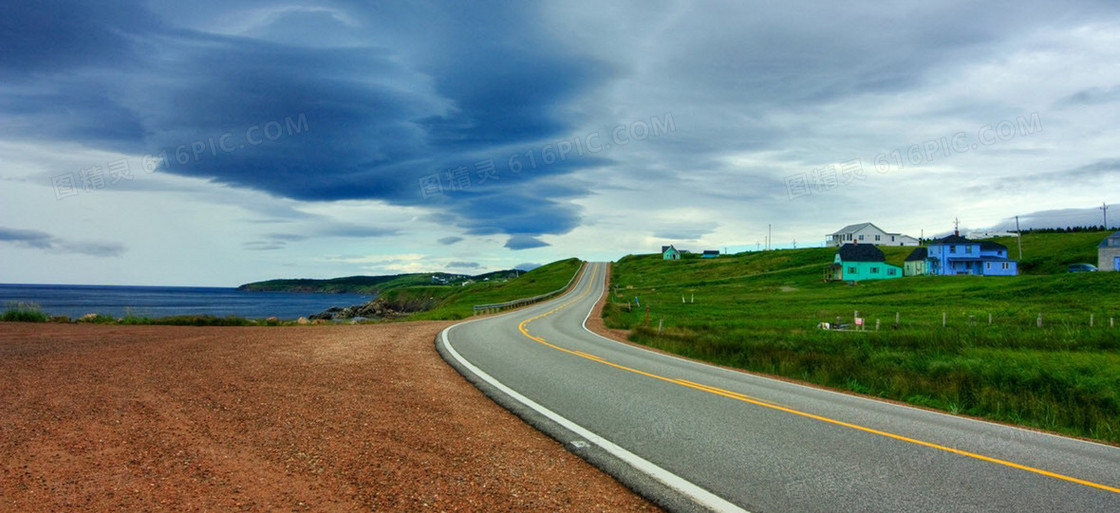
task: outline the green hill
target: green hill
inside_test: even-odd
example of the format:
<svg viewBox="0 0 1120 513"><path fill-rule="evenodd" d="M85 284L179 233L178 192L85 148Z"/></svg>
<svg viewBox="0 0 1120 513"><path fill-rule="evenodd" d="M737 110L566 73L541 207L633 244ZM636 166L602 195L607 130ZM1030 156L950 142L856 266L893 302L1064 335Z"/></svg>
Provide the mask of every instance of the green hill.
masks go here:
<svg viewBox="0 0 1120 513"><path fill-rule="evenodd" d="M1095 262L1095 247L1107 232L1027 234L1022 238L1030 274L1013 277L946 276L904 278L854 284L823 282L823 272L835 252L829 247L736 254L706 260L690 254L680 261L663 261L659 255L627 256L613 266L611 303L603 310L609 326L630 329L633 341L699 359L943 409L1116 442L1120 440L1120 326L1109 325L1120 320L1120 273L1062 273L1068 263ZM851 322L856 310L867 321L867 332L818 330L819 322ZM913 248L883 248L889 262L898 265ZM1002 242L1017 255L1015 240ZM1036 325L1041 312L1044 326Z"/></svg>
<svg viewBox="0 0 1120 513"><path fill-rule="evenodd" d="M413 298L435 298L438 302L436 307L430 310L410 315L406 320L436 320L459 319L473 315L473 305L499 303L519 299L533 297L555 291L567 285L582 265L582 261L574 257L542 266L525 273L514 279L504 280L477 281L464 285L425 285L404 287L391 290L383 295L388 301L406 301Z"/></svg>
<svg viewBox="0 0 1120 513"><path fill-rule="evenodd" d="M510 270L493 272L477 276L442 273L419 273L379 276L355 276L330 279L277 279L250 283L239 286L239 290L255 291L336 293L376 294L395 288L436 284L457 284L468 280L507 279L519 276L522 272Z"/></svg>

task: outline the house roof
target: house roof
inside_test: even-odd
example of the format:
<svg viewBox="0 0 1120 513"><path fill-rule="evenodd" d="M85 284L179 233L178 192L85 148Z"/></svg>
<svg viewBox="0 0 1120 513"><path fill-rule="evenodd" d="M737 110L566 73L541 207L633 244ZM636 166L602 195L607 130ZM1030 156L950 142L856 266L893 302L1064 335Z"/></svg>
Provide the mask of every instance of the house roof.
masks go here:
<svg viewBox="0 0 1120 513"><path fill-rule="evenodd" d="M1100 248L1109 247L1108 243L1110 239L1120 239L1120 231L1118 231L1105 238L1098 246ZM1118 242L1113 246L1120 245L1120 242Z"/></svg>
<svg viewBox="0 0 1120 513"><path fill-rule="evenodd" d="M913 261L920 261L925 260L928 256L928 248L924 247L918 247L913 250L908 257L904 260L908 262Z"/></svg>
<svg viewBox="0 0 1120 513"><path fill-rule="evenodd" d="M978 243L977 241L973 241L959 235L951 235L938 239L934 240L932 244L967 244Z"/></svg>
<svg viewBox="0 0 1120 513"><path fill-rule="evenodd" d="M720 254L719 250L704 250L703 253L705 255L718 255Z"/></svg>
<svg viewBox="0 0 1120 513"><path fill-rule="evenodd" d="M885 262L885 257L882 251L875 246L870 244L852 244L848 243L841 246L837 251L842 261L853 262Z"/></svg>
<svg viewBox="0 0 1120 513"><path fill-rule="evenodd" d="M661 252L664 253L670 249L676 250L676 248L672 245L668 245L666 246L662 246Z"/></svg>
<svg viewBox="0 0 1120 513"><path fill-rule="evenodd" d="M885 233L887 233L880 228L869 222L865 222L846 226L835 232L829 235L835 235L845 233L849 233L857 231L862 229L868 226L871 226Z"/></svg>
<svg viewBox="0 0 1120 513"><path fill-rule="evenodd" d="M1006 251L1008 248L1004 245L997 243L993 241L984 240L980 242L981 250L1002 250Z"/></svg>

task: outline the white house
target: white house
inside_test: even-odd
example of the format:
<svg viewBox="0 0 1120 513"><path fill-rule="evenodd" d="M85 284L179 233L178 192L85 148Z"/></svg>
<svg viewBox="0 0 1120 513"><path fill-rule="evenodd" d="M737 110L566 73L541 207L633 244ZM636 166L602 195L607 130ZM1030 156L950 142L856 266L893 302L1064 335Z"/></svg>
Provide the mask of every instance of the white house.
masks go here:
<svg viewBox="0 0 1120 513"><path fill-rule="evenodd" d="M827 236L829 246L837 247L847 243L880 245L885 246L919 246L918 239L899 233L889 233L869 222L849 225Z"/></svg>

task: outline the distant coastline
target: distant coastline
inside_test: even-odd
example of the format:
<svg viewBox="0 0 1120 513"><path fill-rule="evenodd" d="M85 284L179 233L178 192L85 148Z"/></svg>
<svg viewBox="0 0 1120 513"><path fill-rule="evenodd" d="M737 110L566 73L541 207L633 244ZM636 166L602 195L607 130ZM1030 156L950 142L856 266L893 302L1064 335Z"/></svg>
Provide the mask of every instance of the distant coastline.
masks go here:
<svg viewBox="0 0 1120 513"><path fill-rule="evenodd" d="M373 276L355 276L326 279L277 279L248 283L236 288L241 291L339 294L344 293L355 294L378 295L386 291L404 287L434 285L453 285L516 278L525 272L518 270L505 270L476 275L441 273L419 273Z"/></svg>
<svg viewBox="0 0 1120 513"><path fill-rule="evenodd" d="M232 288L203 287L69 285L0 284L0 307L9 307L19 304L32 305L49 316L65 316L76 319L89 314L98 314L114 318L133 317L157 318L188 315L235 316L250 319L274 317L281 319L295 319L322 311L331 307L365 303L374 298L372 294L337 293L333 294L274 291L265 294Z"/></svg>

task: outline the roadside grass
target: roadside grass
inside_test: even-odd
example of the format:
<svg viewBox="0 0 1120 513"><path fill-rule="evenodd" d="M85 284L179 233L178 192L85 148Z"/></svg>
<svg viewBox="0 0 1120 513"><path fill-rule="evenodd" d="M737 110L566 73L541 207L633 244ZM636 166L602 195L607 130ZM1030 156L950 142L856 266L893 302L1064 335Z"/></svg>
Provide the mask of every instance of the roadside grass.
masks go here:
<svg viewBox="0 0 1120 513"><path fill-rule="evenodd" d="M37 304L22 302L10 302L6 305L6 309L0 317L0 321L7 322L47 322L51 319L48 315L42 312Z"/></svg>
<svg viewBox="0 0 1120 513"><path fill-rule="evenodd" d="M474 305L498 303L537 296L554 291L566 286L582 265L582 261L576 258L571 258L544 265L508 281L477 282L466 286L454 285L436 285L405 287L388 291L382 296L394 302L417 298L422 299L429 298L438 302L436 306L429 310L412 314L402 320L456 320L472 316Z"/></svg>
<svg viewBox="0 0 1120 513"><path fill-rule="evenodd" d="M603 310L608 327L631 329L630 340L693 358L945 410L1120 444L1120 294L1120 273L1091 273L994 277L916 277L848 285L822 282L823 270L835 250L812 248L723 256L712 260L689 256L678 262L661 261L660 255L630 256L613 265L611 299ZM825 331L817 328L819 322L852 322L856 311L866 320L865 331ZM885 248L889 262L900 253L903 259L911 248ZM1040 261L1061 262L1059 258L1040 256Z"/></svg>
<svg viewBox="0 0 1120 513"><path fill-rule="evenodd" d="M280 323L273 324L263 320L259 322L236 316L228 316L222 317L210 315L179 315L156 318L129 316L113 321L123 325L163 325L186 326L237 326L270 325L279 325Z"/></svg>

